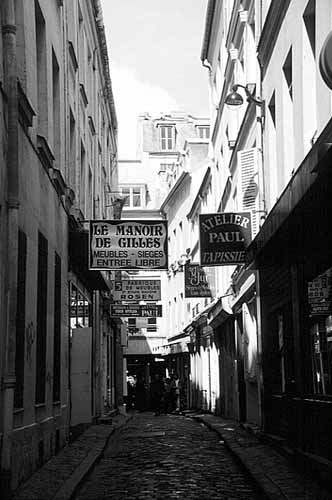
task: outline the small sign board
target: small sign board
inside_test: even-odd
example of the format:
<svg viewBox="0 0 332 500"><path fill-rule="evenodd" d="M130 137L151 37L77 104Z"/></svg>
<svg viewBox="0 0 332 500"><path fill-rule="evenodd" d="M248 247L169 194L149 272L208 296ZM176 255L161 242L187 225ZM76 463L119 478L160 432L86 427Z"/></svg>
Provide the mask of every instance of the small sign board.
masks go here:
<svg viewBox="0 0 332 500"><path fill-rule="evenodd" d="M110 312L111 316L116 317L144 317L148 318L155 317L162 317L162 306L154 304L149 305L127 304L111 304L110 308Z"/></svg>
<svg viewBox="0 0 332 500"><path fill-rule="evenodd" d="M310 308L310 313L312 316L319 315L327 315L331 314L332 310L332 268L329 268L328 270L313 279L312 281L308 282L308 300Z"/></svg>
<svg viewBox="0 0 332 500"><path fill-rule="evenodd" d="M244 212L236 213L231 212L227 213L205 214L200 214L199 219L200 247L200 266L213 266L236 265L246 262L246 249L251 241L252 237L251 226L251 216L250 212Z"/></svg>
<svg viewBox="0 0 332 500"><path fill-rule="evenodd" d="M146 279L135 280L131 280L127 280L115 281L114 289L112 293L114 301L156 301L161 300L161 280L144 280Z"/></svg>
<svg viewBox="0 0 332 500"><path fill-rule="evenodd" d="M168 269L167 236L167 221L163 220L127 220L90 220L90 235L89 240L90 244L89 261L89 266L90 270L152 269Z"/></svg>
<svg viewBox="0 0 332 500"><path fill-rule="evenodd" d="M184 268L185 292L184 294L186 298L193 297L211 297L212 295L205 271L199 264L187 263Z"/></svg>

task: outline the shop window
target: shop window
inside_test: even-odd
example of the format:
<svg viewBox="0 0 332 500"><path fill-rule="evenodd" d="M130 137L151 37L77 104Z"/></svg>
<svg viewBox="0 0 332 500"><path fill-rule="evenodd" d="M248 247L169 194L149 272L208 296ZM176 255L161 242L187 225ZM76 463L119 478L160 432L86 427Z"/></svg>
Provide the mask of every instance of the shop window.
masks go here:
<svg viewBox="0 0 332 500"><path fill-rule="evenodd" d="M274 391L284 393L293 391L294 375L294 357L292 329L292 321L291 304L289 303L271 314L271 331L273 332L271 348L272 348L271 357L269 360L270 365L271 383Z"/></svg>
<svg viewBox="0 0 332 500"><path fill-rule="evenodd" d="M315 394L332 395L332 267L308 283L308 299L311 323L310 329L311 351L311 357L313 377L313 390Z"/></svg>
<svg viewBox="0 0 332 500"><path fill-rule="evenodd" d="M73 284L71 284L70 312L70 322L71 328L80 328L87 327L91 326L91 307L88 298L84 296L82 292Z"/></svg>

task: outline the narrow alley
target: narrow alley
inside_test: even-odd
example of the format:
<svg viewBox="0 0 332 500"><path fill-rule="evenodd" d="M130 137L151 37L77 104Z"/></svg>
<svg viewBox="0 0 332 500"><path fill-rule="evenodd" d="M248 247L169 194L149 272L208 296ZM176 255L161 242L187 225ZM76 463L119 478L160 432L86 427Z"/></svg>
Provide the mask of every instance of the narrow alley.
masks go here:
<svg viewBox="0 0 332 500"><path fill-rule="evenodd" d="M195 421L189 417L177 415L163 415L156 417L151 412L135 413L131 420L113 434L100 460L83 483L74 498L80 500L114 499L119 500L150 499L175 499L180 498L190 500L198 499L247 500L265 499L255 488L250 479L238 464L215 432L211 431L203 424Z"/></svg>

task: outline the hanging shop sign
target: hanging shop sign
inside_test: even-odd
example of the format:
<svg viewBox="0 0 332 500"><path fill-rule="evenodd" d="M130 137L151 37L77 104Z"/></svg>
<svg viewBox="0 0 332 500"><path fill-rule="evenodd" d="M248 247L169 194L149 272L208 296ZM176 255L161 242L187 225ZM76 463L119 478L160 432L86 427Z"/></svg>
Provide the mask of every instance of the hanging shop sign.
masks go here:
<svg viewBox="0 0 332 500"><path fill-rule="evenodd" d="M112 292L113 297L114 301L156 301L161 300L161 280L141 280L127 280L115 281L114 288Z"/></svg>
<svg viewBox="0 0 332 500"><path fill-rule="evenodd" d="M127 304L112 304L110 307L110 312L111 316L116 317L143 317L147 318L156 317L162 317L162 306L154 304L149 305Z"/></svg>
<svg viewBox="0 0 332 500"><path fill-rule="evenodd" d="M327 270L312 280L313 281L308 282L308 299L310 310L310 315L314 316L317 315L327 315L331 314L332 310L332 267Z"/></svg>
<svg viewBox="0 0 332 500"><path fill-rule="evenodd" d="M200 214L199 219L200 247L200 266L217 266L241 264L246 262L246 249L251 241L252 237L251 226L251 216L250 212L231 213Z"/></svg>
<svg viewBox="0 0 332 500"><path fill-rule="evenodd" d="M153 269L168 269L167 241L167 221L163 220L94 220L90 222L90 270Z"/></svg>
<svg viewBox="0 0 332 500"><path fill-rule="evenodd" d="M205 271L199 264L187 263L184 268L185 293L184 294L186 298L193 297L211 297L212 295Z"/></svg>

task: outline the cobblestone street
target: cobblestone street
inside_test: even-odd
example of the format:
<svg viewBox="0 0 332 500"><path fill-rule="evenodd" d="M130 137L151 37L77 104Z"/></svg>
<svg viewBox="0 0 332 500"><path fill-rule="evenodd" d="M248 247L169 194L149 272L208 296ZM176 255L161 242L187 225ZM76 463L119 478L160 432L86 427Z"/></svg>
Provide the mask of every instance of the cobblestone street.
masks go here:
<svg viewBox="0 0 332 500"><path fill-rule="evenodd" d="M210 430L204 425L184 416L170 415L155 416L151 413L138 413L124 426L117 430L111 438L100 460L82 484L74 497L77 500L95 500L107 498L117 500L126 499L130 500L139 499L171 499L184 498L190 500L198 499L251 500L264 498L255 488L248 477L234 459L216 433Z"/></svg>

